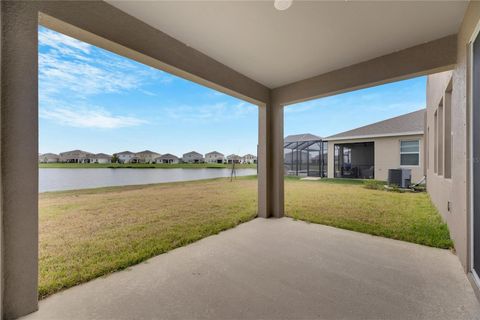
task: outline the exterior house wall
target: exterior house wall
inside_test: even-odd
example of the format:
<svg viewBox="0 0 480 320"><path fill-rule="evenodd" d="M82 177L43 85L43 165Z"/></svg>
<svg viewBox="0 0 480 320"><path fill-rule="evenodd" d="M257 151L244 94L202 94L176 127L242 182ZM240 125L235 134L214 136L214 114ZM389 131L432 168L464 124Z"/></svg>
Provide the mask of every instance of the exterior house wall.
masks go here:
<svg viewBox="0 0 480 320"><path fill-rule="evenodd" d="M154 163L156 158L161 156L161 154L149 151L145 151L134 154L137 159L138 157L138 162L143 163Z"/></svg>
<svg viewBox="0 0 480 320"><path fill-rule="evenodd" d="M84 151L78 150L73 150L75 151L71 151L60 153L60 156L61 162L68 162L83 163L87 163L91 162L91 159L94 155L90 153Z"/></svg>
<svg viewBox="0 0 480 320"><path fill-rule="evenodd" d="M179 163L179 159L178 158L168 157L159 157L155 159L155 163L160 164L175 164Z"/></svg>
<svg viewBox="0 0 480 320"><path fill-rule="evenodd" d="M403 168L407 168L412 170L412 182L420 181L424 177L423 160L423 135L409 135L407 136L383 137L368 139L335 140L328 140L328 178L334 178L335 167L334 156L334 145L337 144L356 143L369 142L374 142L374 167L375 165L374 175L376 180L388 180L388 169ZM420 153L419 166L400 166L400 142L406 140L420 140L419 151Z"/></svg>
<svg viewBox="0 0 480 320"><path fill-rule="evenodd" d="M105 158L95 158L95 161L93 162L96 162L100 164L102 164L111 163L111 159Z"/></svg>
<svg viewBox="0 0 480 320"><path fill-rule="evenodd" d="M468 133L470 123L468 115L469 109L467 101L469 92L468 87L468 44L480 19L480 3L471 1L467 10L457 38L457 64L452 72L445 72L429 76L427 84L427 127L429 132L428 143L429 156L427 170L427 188L433 202L449 226L450 233L455 245L456 252L466 272L470 271L469 232L469 163L470 151L468 147L470 139ZM452 79L451 105L452 119L451 125L452 141L452 163L451 180L434 173L434 158L435 146L433 142L434 120L434 110L439 105L449 81L451 75ZM450 212L446 209L450 202Z"/></svg>
<svg viewBox="0 0 480 320"><path fill-rule="evenodd" d="M130 163L131 159L135 157L135 154L133 153L118 153L117 156L120 163Z"/></svg>
<svg viewBox="0 0 480 320"><path fill-rule="evenodd" d="M450 234L454 243L457 254L464 268L468 271L468 238L467 183L466 179L467 165L466 155L467 151L466 108L466 101L461 96L466 90L465 83L454 81L462 71L460 65L454 70L428 76L427 84L427 120L426 125L428 136L428 143L427 148L429 156L426 166L427 178L427 189L432 201L443 218L449 226ZM451 178L447 178L438 172L439 163L435 159L435 155L438 151L435 140L435 113L443 98L449 82L452 78L452 114L457 115L452 118L452 147L453 157Z"/></svg>
<svg viewBox="0 0 480 320"><path fill-rule="evenodd" d="M212 153L207 153L205 156L205 162L210 163L219 163L219 162L223 163L225 158L223 154L216 152L210 152Z"/></svg>
<svg viewBox="0 0 480 320"><path fill-rule="evenodd" d="M179 158L174 155L168 153L156 158L155 159L155 163L164 164L174 164L179 163Z"/></svg>
<svg viewBox="0 0 480 320"><path fill-rule="evenodd" d="M257 161L257 157L253 155L249 154L242 157L242 163L249 164L256 164Z"/></svg>
<svg viewBox="0 0 480 320"><path fill-rule="evenodd" d="M237 163L237 164L241 162L242 158L240 156L232 154L232 155L227 156L227 163L231 164L232 163Z"/></svg>
<svg viewBox="0 0 480 320"><path fill-rule="evenodd" d="M41 162L44 163L57 163L59 162L58 159L59 158L43 158Z"/></svg>
<svg viewBox="0 0 480 320"><path fill-rule="evenodd" d="M39 162L42 163L58 163L60 159L61 158L57 155L53 154L44 154L39 156Z"/></svg>
<svg viewBox="0 0 480 320"><path fill-rule="evenodd" d="M196 163L203 162L204 160L203 156L200 154L195 152L191 152L183 155L182 160L183 162L190 163Z"/></svg>

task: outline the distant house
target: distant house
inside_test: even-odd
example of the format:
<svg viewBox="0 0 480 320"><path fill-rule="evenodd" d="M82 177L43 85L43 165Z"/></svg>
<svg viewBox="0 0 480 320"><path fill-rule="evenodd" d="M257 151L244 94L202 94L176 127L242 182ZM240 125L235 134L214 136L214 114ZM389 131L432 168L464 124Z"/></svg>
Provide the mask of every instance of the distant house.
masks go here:
<svg viewBox="0 0 480 320"><path fill-rule="evenodd" d="M238 164L241 163L242 157L239 157L241 156L234 154L230 154L232 155L227 156L227 163L230 164L234 163Z"/></svg>
<svg viewBox="0 0 480 320"><path fill-rule="evenodd" d="M166 153L168 154L160 155L162 156L158 157L155 159L155 163L170 164L175 164L179 162L179 158L176 156L172 154Z"/></svg>
<svg viewBox="0 0 480 320"><path fill-rule="evenodd" d="M111 163L112 157L113 156L103 153L97 153L99 154L95 154L91 160L91 162L96 163L102 164L107 163Z"/></svg>
<svg viewBox="0 0 480 320"><path fill-rule="evenodd" d="M131 163L132 158L136 157L135 156L135 153L128 151L125 151L117 153L114 155L118 158L118 162L121 163Z"/></svg>
<svg viewBox="0 0 480 320"><path fill-rule="evenodd" d="M94 154L92 153L80 150L74 150L65 152L59 154L60 156L60 160L61 162L70 163L90 163L92 158L94 157Z"/></svg>
<svg viewBox="0 0 480 320"><path fill-rule="evenodd" d="M135 159L137 163L154 163L156 158L160 157L162 155L161 154L148 150L144 150L146 151L143 151L135 153L135 156L134 161Z"/></svg>
<svg viewBox="0 0 480 320"><path fill-rule="evenodd" d="M205 162L210 163L223 163L225 159L224 155L222 153L215 151L213 151L206 154L205 155Z"/></svg>
<svg viewBox="0 0 480 320"><path fill-rule="evenodd" d="M39 157L39 162L42 163L58 163L60 160L60 156L56 154L50 153L46 153L44 154L40 154Z"/></svg>
<svg viewBox="0 0 480 320"><path fill-rule="evenodd" d="M245 164L256 164L257 162L257 157L251 154L247 154L242 157L241 162Z"/></svg>
<svg viewBox="0 0 480 320"><path fill-rule="evenodd" d="M182 159L183 162L188 163L203 163L204 161L203 155L197 152L193 151L183 154Z"/></svg>

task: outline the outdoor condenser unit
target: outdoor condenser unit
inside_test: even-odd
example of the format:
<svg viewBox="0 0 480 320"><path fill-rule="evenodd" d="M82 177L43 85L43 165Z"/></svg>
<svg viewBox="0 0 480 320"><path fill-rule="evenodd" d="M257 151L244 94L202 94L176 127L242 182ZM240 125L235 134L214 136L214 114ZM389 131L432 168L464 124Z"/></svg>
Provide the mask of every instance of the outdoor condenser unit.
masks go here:
<svg viewBox="0 0 480 320"><path fill-rule="evenodd" d="M401 168L403 169L389 169L388 176L388 184L391 185L396 185L400 187L401 188L408 188L411 184L411 169L405 169Z"/></svg>

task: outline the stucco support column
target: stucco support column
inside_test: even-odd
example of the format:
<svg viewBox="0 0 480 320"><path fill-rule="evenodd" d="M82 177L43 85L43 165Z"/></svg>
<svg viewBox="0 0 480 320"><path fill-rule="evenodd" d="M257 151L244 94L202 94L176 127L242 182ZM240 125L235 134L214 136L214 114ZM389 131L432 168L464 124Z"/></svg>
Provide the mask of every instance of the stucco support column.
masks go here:
<svg viewBox="0 0 480 320"><path fill-rule="evenodd" d="M13 319L37 310L38 306L37 294L38 276L38 128L37 36L38 20L37 12L26 3L18 2L2 1L1 18L2 22L1 105L1 157L3 238L2 257L2 277L3 281L2 312L4 319Z"/></svg>
<svg viewBox="0 0 480 320"><path fill-rule="evenodd" d="M269 123L267 116L267 105L260 105L258 115L258 140L257 157L258 197L258 216L264 218L269 218L269 205L268 182L268 167L269 157L267 149L268 141L267 142L268 137Z"/></svg>
<svg viewBox="0 0 480 320"><path fill-rule="evenodd" d="M284 184L283 131L284 122L283 113L283 106L275 103L264 105L259 107L259 137L258 160L258 216L263 218L274 217L284 217Z"/></svg>

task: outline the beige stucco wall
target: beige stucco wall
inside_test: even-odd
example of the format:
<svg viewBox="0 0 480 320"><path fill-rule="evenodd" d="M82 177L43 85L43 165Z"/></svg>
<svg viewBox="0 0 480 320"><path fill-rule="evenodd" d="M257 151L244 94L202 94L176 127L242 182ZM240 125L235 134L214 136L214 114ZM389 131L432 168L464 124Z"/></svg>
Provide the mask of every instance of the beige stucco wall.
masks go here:
<svg viewBox="0 0 480 320"><path fill-rule="evenodd" d="M328 178L334 178L334 145L337 144L351 143L374 142L374 161L375 169L374 174L376 180L388 180L388 169L400 168L400 142L403 140L420 140L420 157L419 166L402 166L402 168L408 168L412 170L412 182L417 182L421 180L424 175L423 162L423 152L423 135L410 135L406 136L382 137L367 139L337 140L328 140Z"/></svg>
<svg viewBox="0 0 480 320"><path fill-rule="evenodd" d="M451 234L455 242L456 247L459 246L459 255L463 252L462 245L464 241L462 233L467 231L460 232L462 224L461 212L462 207L459 203L453 204L452 184L454 179L457 180L458 174L458 170L453 170L451 180L434 172L434 159L435 149L434 145L435 135L434 114L443 97L445 91L449 82L453 75L453 71L449 71L429 76L427 82L427 121L426 123L428 135L428 143L427 148L429 155L426 166L427 177L428 181L428 191L433 202L446 222L447 222L451 230ZM458 104L452 107L452 114L457 112ZM459 168L459 164L457 160L453 164L454 168ZM452 132L458 132L459 128L452 127ZM460 143L454 135L454 143ZM451 203L451 208L448 212L448 204ZM460 167L465 167L461 164Z"/></svg>
<svg viewBox="0 0 480 320"><path fill-rule="evenodd" d="M427 177L428 191L434 203L448 224L451 236L455 244L456 252L465 270L469 272L469 234L469 178L469 151L467 147L469 143L469 123L467 115L470 110L467 103L468 95L467 78L468 44L477 24L480 20L480 2L471 2L467 10L458 35L457 54L457 64L453 72L447 72L429 76L427 84L427 126L433 128L433 111L440 102L451 75L453 79L452 98L452 133L453 137L452 146L453 157L452 164L452 179L446 179L433 173L433 156L429 157L429 163L427 171ZM428 149L431 155L433 155L433 144L429 143ZM433 140L433 130L430 128L429 142ZM451 204L451 211L447 211L448 200Z"/></svg>

